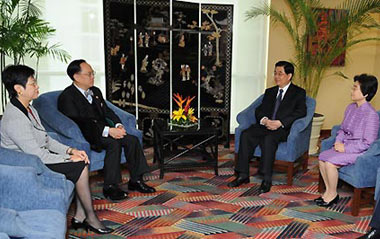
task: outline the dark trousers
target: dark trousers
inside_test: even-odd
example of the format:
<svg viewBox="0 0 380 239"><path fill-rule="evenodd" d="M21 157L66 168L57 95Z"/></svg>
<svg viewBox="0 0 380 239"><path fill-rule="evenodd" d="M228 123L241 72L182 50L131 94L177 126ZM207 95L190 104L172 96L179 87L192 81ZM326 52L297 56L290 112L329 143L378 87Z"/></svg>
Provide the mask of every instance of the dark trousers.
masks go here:
<svg viewBox="0 0 380 239"><path fill-rule="evenodd" d="M244 174L249 176L249 162L253 155L255 148L260 144L261 152L261 158L260 163L259 170L264 176L264 180L268 182L272 182L272 173L275 156L279 142L286 141L288 133L284 129L280 128L274 131L266 129L265 127L258 124L254 124L247 129L243 131L240 137L240 142L238 154L238 158L236 164L235 170L239 173Z"/></svg>
<svg viewBox="0 0 380 239"><path fill-rule="evenodd" d="M376 204L371 221L369 225L373 228L380 229L380 196L379 198L376 203Z"/></svg>
<svg viewBox="0 0 380 239"><path fill-rule="evenodd" d="M121 181L121 173L120 164L122 148L124 148L124 151L127 162L128 168L130 173L130 177L132 181L137 181L143 174L149 170L143 150L141 146L137 137L131 135L127 135L121 139L115 139L111 137L103 137L101 140L102 147L106 150L106 153L104 161L104 186L120 183Z"/></svg>

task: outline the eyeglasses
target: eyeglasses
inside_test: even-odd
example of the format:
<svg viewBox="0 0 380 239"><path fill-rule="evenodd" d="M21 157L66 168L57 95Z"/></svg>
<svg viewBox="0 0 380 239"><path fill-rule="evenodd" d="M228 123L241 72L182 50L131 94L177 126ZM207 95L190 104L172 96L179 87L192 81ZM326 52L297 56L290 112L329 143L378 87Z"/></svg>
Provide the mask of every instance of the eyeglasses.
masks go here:
<svg viewBox="0 0 380 239"><path fill-rule="evenodd" d="M96 74L96 72L94 71L87 73L81 73L79 74L85 75L89 77L93 76L93 78Z"/></svg>

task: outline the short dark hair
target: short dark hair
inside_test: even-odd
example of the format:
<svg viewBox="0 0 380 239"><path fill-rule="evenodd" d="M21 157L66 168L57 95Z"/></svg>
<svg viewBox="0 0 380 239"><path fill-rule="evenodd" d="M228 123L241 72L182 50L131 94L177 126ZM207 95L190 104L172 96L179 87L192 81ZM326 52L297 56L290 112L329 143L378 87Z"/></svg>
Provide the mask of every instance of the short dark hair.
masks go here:
<svg viewBox="0 0 380 239"><path fill-rule="evenodd" d="M275 65L275 67L284 67L285 73L288 74L292 74L292 76L290 80L292 80L292 79L294 75L294 67L292 63L285 61L278 61Z"/></svg>
<svg viewBox="0 0 380 239"><path fill-rule="evenodd" d="M354 77L354 82L359 82L360 86L360 89L364 97L366 95L366 101L368 101L369 102L375 95L377 91L378 86L378 82L376 77L372 75L362 74Z"/></svg>
<svg viewBox="0 0 380 239"><path fill-rule="evenodd" d="M13 98L17 96L17 92L14 88L15 85L20 85L24 87L25 88L29 77L34 76L35 72L33 69L27 66L23 65L9 65L3 70L1 75L2 77L2 81L9 95L9 98Z"/></svg>
<svg viewBox="0 0 380 239"><path fill-rule="evenodd" d="M74 81L75 80L73 76L74 76L74 74L81 72L81 68L80 65L81 63L85 63L86 61L82 59L77 59L79 60L75 60L70 63L67 68L67 73L70 78Z"/></svg>

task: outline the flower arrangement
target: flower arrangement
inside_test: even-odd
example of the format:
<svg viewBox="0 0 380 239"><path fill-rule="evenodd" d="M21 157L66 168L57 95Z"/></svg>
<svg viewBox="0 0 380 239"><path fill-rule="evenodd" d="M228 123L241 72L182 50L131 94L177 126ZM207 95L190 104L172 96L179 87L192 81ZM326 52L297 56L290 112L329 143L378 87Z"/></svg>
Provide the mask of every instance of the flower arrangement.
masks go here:
<svg viewBox="0 0 380 239"><path fill-rule="evenodd" d="M171 122L172 125L191 126L196 124L198 120L193 114L194 114L194 110L190 105L191 101L195 98L195 96L191 97L191 99L188 95L185 99L178 93L177 93L173 95L174 102L175 101L176 102L179 108L172 113ZM183 104L185 104L184 108Z"/></svg>

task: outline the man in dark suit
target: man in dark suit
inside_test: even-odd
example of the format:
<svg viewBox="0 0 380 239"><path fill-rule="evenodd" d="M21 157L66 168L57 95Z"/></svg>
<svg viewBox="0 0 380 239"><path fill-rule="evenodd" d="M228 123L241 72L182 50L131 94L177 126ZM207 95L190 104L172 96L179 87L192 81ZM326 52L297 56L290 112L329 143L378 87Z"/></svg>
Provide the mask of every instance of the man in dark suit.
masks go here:
<svg viewBox="0 0 380 239"><path fill-rule="evenodd" d="M380 239L380 196L377 200L376 204L371 221L369 225L371 226L371 230L366 234L358 238L361 239Z"/></svg>
<svg viewBox="0 0 380 239"><path fill-rule="evenodd" d="M272 170L278 145L281 141L286 141L288 135L292 124L295 120L306 115L306 94L305 90L291 83L294 72L294 68L291 63L284 61L280 61L275 64L274 78L276 86L266 89L263 100L260 106L256 108L255 115L258 123L252 125L247 129L242 132L240 139L240 143L235 170L238 174L236 178L227 185L230 187L237 187L244 183L249 183L249 161L253 156L255 149L259 144L262 152L259 169L259 174L264 178L260 187L260 193L269 192L272 185Z"/></svg>
<svg viewBox="0 0 380 239"><path fill-rule="evenodd" d="M73 84L65 89L58 98L58 109L64 114L76 122L85 138L90 144L92 149L99 152L105 148L106 154L104 161L104 182L103 193L105 197L111 200L121 200L127 198L127 193L122 191L118 185L121 181L120 159L123 146L128 165L131 179L128 183L129 190L135 190L145 193L154 193L155 189L145 184L142 178L143 174L149 170L143 151L138 139L134 136L127 134L118 116L107 106L100 90L94 86L94 77L95 73L90 65L83 60L75 60L69 64L67 71L68 76L73 80Z"/></svg>

